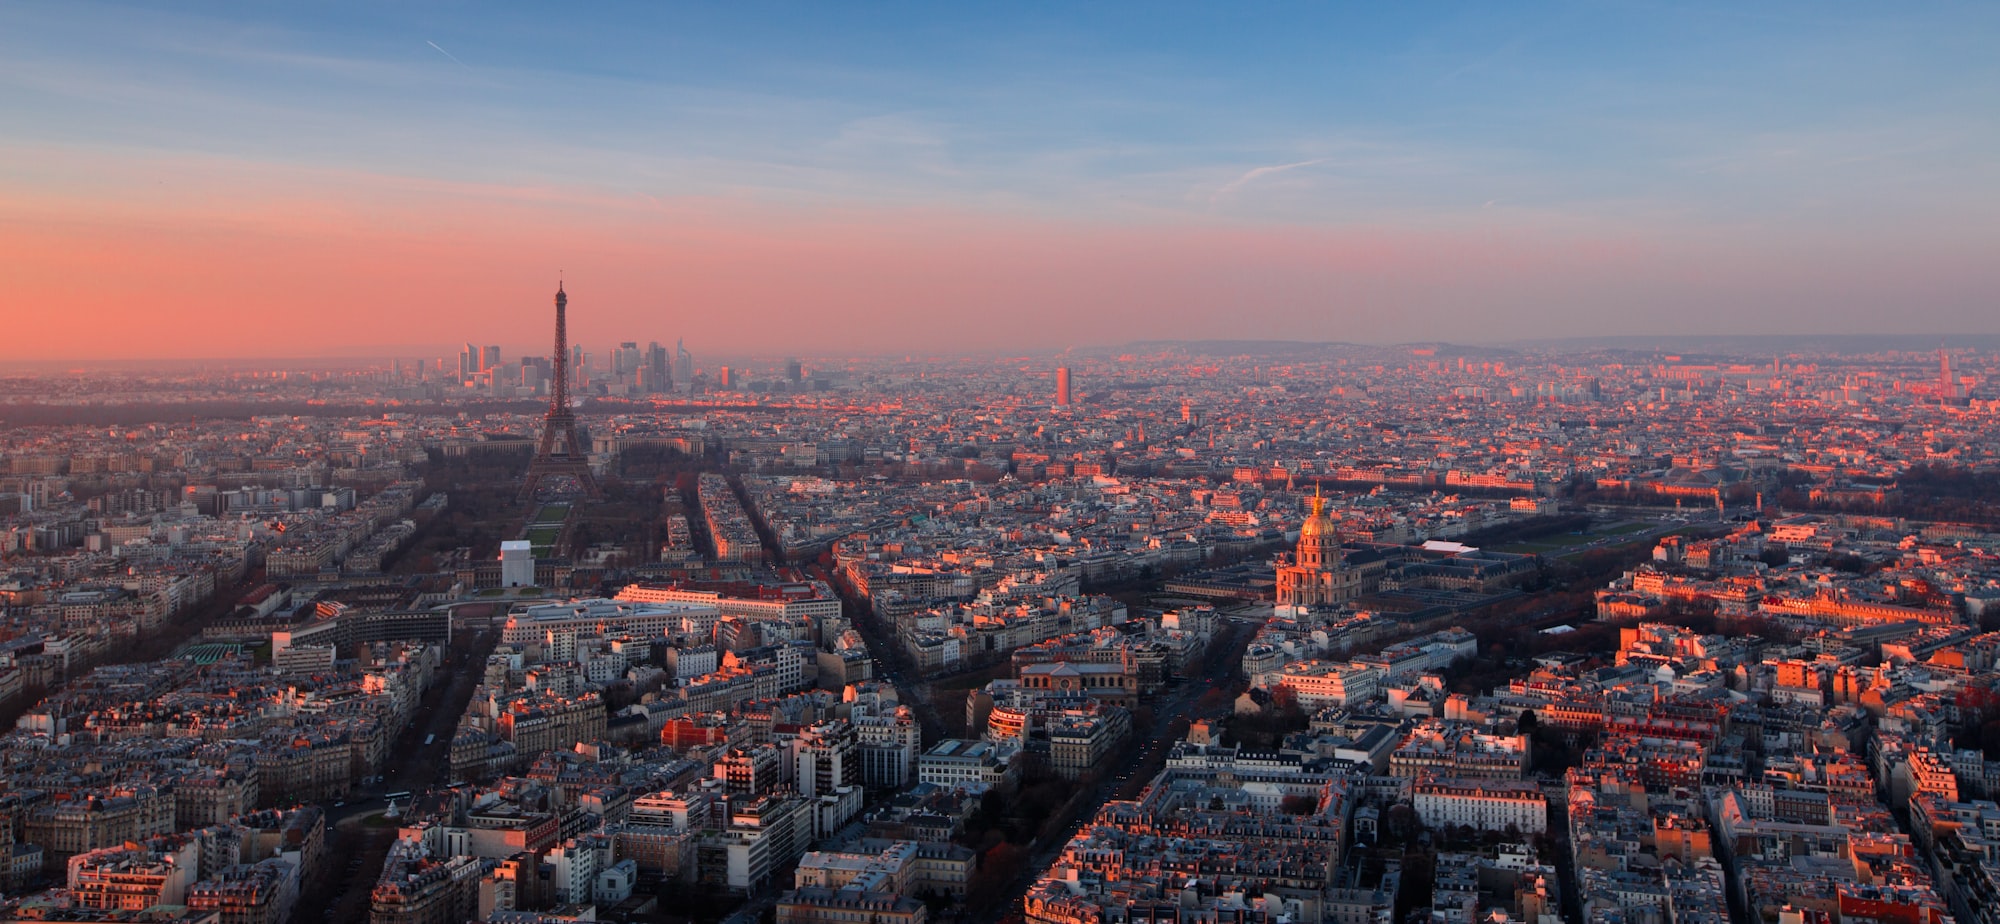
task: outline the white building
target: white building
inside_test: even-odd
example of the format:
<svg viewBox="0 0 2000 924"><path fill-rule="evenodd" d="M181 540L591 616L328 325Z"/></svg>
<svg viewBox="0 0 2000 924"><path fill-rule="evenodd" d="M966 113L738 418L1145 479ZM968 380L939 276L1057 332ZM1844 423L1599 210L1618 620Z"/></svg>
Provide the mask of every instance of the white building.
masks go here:
<svg viewBox="0 0 2000 924"><path fill-rule="evenodd" d="M582 904L592 900L598 868L597 853L591 844L577 840L571 840L549 851L544 862L551 866L549 883L558 902Z"/></svg>
<svg viewBox="0 0 2000 924"><path fill-rule="evenodd" d="M1468 826L1479 830L1504 831L1511 826L1522 833L1542 833L1547 827L1547 798L1535 784L1509 781L1440 779L1416 783L1414 790L1414 808L1421 821L1428 827Z"/></svg>
<svg viewBox="0 0 2000 924"><path fill-rule="evenodd" d="M693 617L716 618L714 607L691 604L652 604L624 603L602 599L586 599L563 603L521 607L509 615L503 630L503 644L518 645L545 641L549 633L569 632L580 635L623 633L645 638L662 637L678 631L682 619Z"/></svg>
<svg viewBox="0 0 2000 924"><path fill-rule="evenodd" d="M1017 748L980 741L957 739L944 739L918 758L918 782L950 787L989 787L998 786L1010 779L1015 773L1010 759Z"/></svg>
<svg viewBox="0 0 2000 924"><path fill-rule="evenodd" d="M631 859L622 859L606 868L599 870L593 887L592 898L596 904L608 906L615 905L630 898L638 876L637 863Z"/></svg>
<svg viewBox="0 0 2000 924"><path fill-rule="evenodd" d="M535 581L535 564L532 549L532 543L526 540L508 540L501 543L500 559L501 565L501 587L521 587L532 586Z"/></svg>
<svg viewBox="0 0 2000 924"><path fill-rule="evenodd" d="M720 664L717 649L712 645L693 646L668 648L665 653L666 664L677 682L684 682L716 671Z"/></svg>
<svg viewBox="0 0 2000 924"><path fill-rule="evenodd" d="M921 740L921 730L909 708L899 706L893 715L862 715L852 720L860 739L859 755L862 768L863 785L879 788L903 788L913 782Z"/></svg>
<svg viewBox="0 0 2000 924"><path fill-rule="evenodd" d="M818 626L822 620L841 616L841 601L830 590L815 582L800 582L769 586L732 586L723 590L667 585L631 584L620 590L615 599L622 601L644 603L689 603L712 606L720 617L735 617L751 619L774 619L797 625Z"/></svg>
<svg viewBox="0 0 2000 924"><path fill-rule="evenodd" d="M1313 660L1285 665L1276 682L1293 690L1300 706L1309 711L1328 706L1350 706L1375 698L1379 694L1382 671L1372 667Z"/></svg>

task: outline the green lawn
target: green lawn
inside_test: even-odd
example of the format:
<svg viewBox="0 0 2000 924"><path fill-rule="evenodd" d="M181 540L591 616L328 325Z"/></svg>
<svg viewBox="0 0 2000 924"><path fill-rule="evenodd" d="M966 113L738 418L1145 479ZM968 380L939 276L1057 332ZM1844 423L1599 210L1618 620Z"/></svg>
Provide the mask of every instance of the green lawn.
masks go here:
<svg viewBox="0 0 2000 924"><path fill-rule="evenodd" d="M556 542L560 538L563 526L570 512L571 506L567 504L548 504L539 508L526 528L524 538L533 545L533 554L537 557L547 557L553 550Z"/></svg>
<svg viewBox="0 0 2000 924"><path fill-rule="evenodd" d="M1591 542L1595 537L1591 535L1578 535L1567 533L1548 535L1493 547L1494 551L1516 554L1538 554L1559 551Z"/></svg>

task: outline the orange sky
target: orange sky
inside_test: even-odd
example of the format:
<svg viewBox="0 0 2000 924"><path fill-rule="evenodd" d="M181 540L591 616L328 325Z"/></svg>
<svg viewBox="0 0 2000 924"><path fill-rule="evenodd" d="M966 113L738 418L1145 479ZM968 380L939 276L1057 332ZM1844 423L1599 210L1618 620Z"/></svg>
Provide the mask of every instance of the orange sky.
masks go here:
<svg viewBox="0 0 2000 924"><path fill-rule="evenodd" d="M1419 228L1261 226L1221 221L1094 222L1024 212L759 202L750 197L666 200L587 189L512 188L180 158L105 184L100 165L50 162L30 192L0 201L0 285L8 294L9 339L0 356L39 359L358 355L405 358L436 355L460 342L501 343L510 355L547 349L548 296L560 271L572 295L572 338L594 351L620 340L686 341L700 355L1050 349L1142 339L1506 340L1511 337L1609 333L1652 332L1731 329L1747 300L1824 292L1833 328L1866 320L1835 315L1874 285L1921 297L1925 278L1958 279L1951 250L1874 253L1868 267L1844 266L1816 245L1739 257L1728 239L1682 240L1510 216L1504 224ZM87 194L64 186L78 170L99 177ZM1595 298L1607 304L1602 322L1575 307Z"/></svg>
<svg viewBox="0 0 2000 924"><path fill-rule="evenodd" d="M1722 5L1472 5L1450 11L1336 3L1250 16L1205 5L901 6L612 4L581 12L542 4L453 5L129 4L114 0L16 0L0 4L0 323L0 360L366 356L377 360L448 356L469 340L517 355L546 350L549 294L560 271L573 295L574 337L588 349L684 338L697 358L1041 350L1155 338L1485 342L1637 333L2000 333L2000 203L1994 6L1827 11L1803 2L1748 14Z"/></svg>
<svg viewBox="0 0 2000 924"><path fill-rule="evenodd" d="M1148 228L935 209L769 206L715 199L668 202L574 190L502 189L328 173L275 177L266 169L177 166L160 182L85 201L59 192L0 204L0 280L15 302L12 354L85 336L100 356L319 355L474 341L539 347L546 335L548 291L561 271L573 296L573 336L588 345L633 338L776 352L1055 346L1160 335L1155 323L1171 317L1186 335L1266 337L1286 331L1239 329L1227 309L1252 296L1290 306L1298 337L1380 338L1394 328L1361 312L1317 311L1314 306L1425 295L1390 280L1426 276L1445 289L1557 262L1594 262L1616 255L1603 244L1567 254L1467 233L1341 232L1170 225Z"/></svg>

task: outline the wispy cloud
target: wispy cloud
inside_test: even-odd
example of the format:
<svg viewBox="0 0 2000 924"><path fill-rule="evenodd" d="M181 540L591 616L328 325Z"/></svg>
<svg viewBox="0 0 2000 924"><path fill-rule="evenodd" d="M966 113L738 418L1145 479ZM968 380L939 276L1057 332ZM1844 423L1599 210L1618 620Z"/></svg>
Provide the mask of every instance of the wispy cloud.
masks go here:
<svg viewBox="0 0 2000 924"><path fill-rule="evenodd" d="M1219 188L1211 197L1211 201L1216 201L1233 194L1248 184L1262 178L1296 169L1318 165L1330 162L1333 158L1316 158L1308 160L1284 164L1257 167L1247 171L1235 179Z"/></svg>
<svg viewBox="0 0 2000 924"><path fill-rule="evenodd" d="M1001 28L923 59L815 51L840 45L808 41L778 49L690 40L683 58L610 30L588 37L602 52L554 56L522 43L524 21L363 17L343 30L315 30L279 12L246 23L140 10L137 26L101 36L92 0L26 0L0 6L0 121L11 126L7 141L68 150L42 164L9 163L0 145L0 198L44 197L50 189L19 178L64 167L65 189L97 208L112 208L122 175L156 180L171 154L304 169L299 182L324 183L314 168L466 182L502 189L596 188L618 197L737 197L788 204L964 208L995 214L1129 222L1188 219L1245 226L1696 226L1705 221L1796 223L1802 201L1933 223L1939 215L1994 214L1993 122L1971 103L1990 80L1966 79L1920 114L1947 127L1854 138L1857 124L1879 132L1884 116L1827 107L1836 94L1807 93L1784 119L1750 118L1727 103L1738 85L1764 86L1768 104L1795 92L1766 72L1822 74L1826 42L1786 42L1718 73L1659 63L1643 30L1627 30L1615 66L1578 50L1576 33L1601 24L1589 8L1578 31L1558 20L1521 32L1516 12L1474 18L1441 32L1432 22L1353 33L1354 54L1267 74L1133 46L1080 25L1061 55ZM434 40L419 40L464 70L451 72L403 41L427 31L478 49L476 70ZM1329 98L1300 90L1356 80L1380 91ZM72 163L82 151L126 156L90 172ZM1712 47L1718 61L1738 61L1727 44ZM1416 43L1408 54L1383 54L1400 41Z"/></svg>

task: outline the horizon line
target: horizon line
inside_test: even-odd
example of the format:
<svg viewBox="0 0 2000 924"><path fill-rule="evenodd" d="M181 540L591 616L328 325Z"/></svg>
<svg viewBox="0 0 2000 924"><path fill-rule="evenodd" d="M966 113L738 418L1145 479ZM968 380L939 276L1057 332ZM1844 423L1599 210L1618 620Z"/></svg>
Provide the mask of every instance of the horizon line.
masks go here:
<svg viewBox="0 0 2000 924"><path fill-rule="evenodd" d="M1663 350L1683 348L1660 345L1644 346L1616 343L1620 341L1679 341L1690 347L1729 353L1729 343L1846 340L1880 341L1876 348L1864 350L1812 349L1816 353L1928 352L1938 350L2000 348L2000 333L1944 332L1907 333L1865 332L1851 333L1716 334L1670 333L1609 334L1484 341L1423 340L1381 341L1256 338L1180 338L1011 349L969 350L888 350L835 353L778 352L753 354L721 353L707 354L725 360L747 362L782 362L789 359L943 360L1060 358L1066 354L1183 347L1343 347L1373 349L1498 349L1524 351L1559 349ZM0 356L0 375L31 369L45 373L65 368L82 371L214 365L253 366L260 371L274 371L271 366L292 363L336 364L342 369L407 361L428 348L413 346L375 351L341 351L310 355L268 356L6 358ZM1933 347L1896 346L1929 339L1940 341ZM421 359L452 358L457 348ZM1951 340L1986 341L1977 345L1954 345ZM514 359L545 354L515 352Z"/></svg>

